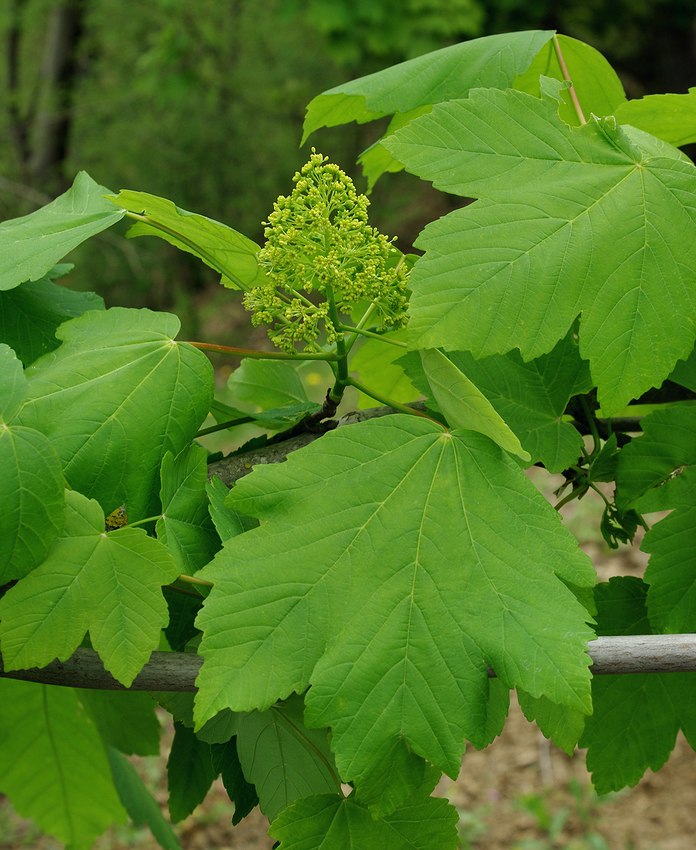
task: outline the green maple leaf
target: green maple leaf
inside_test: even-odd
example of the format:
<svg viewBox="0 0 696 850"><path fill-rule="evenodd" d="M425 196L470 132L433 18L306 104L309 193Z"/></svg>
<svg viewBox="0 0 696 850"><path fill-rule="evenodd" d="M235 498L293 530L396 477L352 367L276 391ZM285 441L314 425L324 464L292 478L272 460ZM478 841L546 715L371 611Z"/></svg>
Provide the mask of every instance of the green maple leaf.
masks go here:
<svg viewBox="0 0 696 850"><path fill-rule="evenodd" d="M449 359L437 349L427 349L420 352L422 365L434 397L451 428L464 428L482 433L489 437L501 447L527 461L532 458L522 447L519 440L480 389Z"/></svg>
<svg viewBox="0 0 696 850"><path fill-rule="evenodd" d="M219 773L213 762L210 744L198 739L192 730L182 723L175 723L175 733L167 765L169 798L168 805L172 822L178 822L187 817L205 798L212 783Z"/></svg>
<svg viewBox="0 0 696 850"><path fill-rule="evenodd" d="M549 354L527 362L515 351L506 354L477 359L467 352L455 352L449 355L453 363L472 380L518 437L523 447L532 456L532 462L541 461L550 472L559 472L576 462L582 451L582 437L573 425L563 420L563 415L571 396L591 390L591 381L586 362L580 359L576 345L570 336L557 344Z"/></svg>
<svg viewBox="0 0 696 850"><path fill-rule="evenodd" d="M80 701L90 715L105 742L126 755L159 755L160 727L159 722L155 713L156 703L149 694L134 692L80 689L78 693Z"/></svg>
<svg viewBox="0 0 696 850"><path fill-rule="evenodd" d="M168 547L181 566L182 572L193 573L209 562L221 545L209 512L209 503L206 491L207 471L207 451L197 444L191 444L175 457L170 452L164 456L161 471L161 489L162 515L156 524L156 533L159 540Z"/></svg>
<svg viewBox="0 0 696 850"><path fill-rule="evenodd" d="M373 339L365 339L357 348L351 359L351 368L357 372L362 383L381 395L402 403L414 402L421 395L414 386L400 361L408 353L402 348ZM362 409L375 406L375 399L360 392L358 399L358 407ZM405 330L399 330L389 334L388 339L405 342Z"/></svg>
<svg viewBox="0 0 696 850"><path fill-rule="evenodd" d="M599 794L636 784L648 768L657 771L664 765L673 749L680 727L692 746L696 746L696 683L691 673L605 675L593 677L592 687L594 712L587 720L579 745L588 748L587 765ZM646 606L646 584L634 577L618 577L596 587L598 634L639 635L651 633Z"/></svg>
<svg viewBox="0 0 696 850"><path fill-rule="evenodd" d="M364 776L396 736L408 741L414 751L454 776L458 772L465 739L481 737L486 727L487 663L507 683L585 711L589 710L586 612L565 585L593 585L595 573L554 512L511 459L483 435L467 431L451 433L432 421L397 415L341 428L293 455L283 464L256 470L237 484L228 499L239 511L260 517L262 526L230 540L202 574L216 583L196 623L204 633L200 651L205 660L198 682L196 715L199 725L225 706L238 710L263 709L312 683L306 702L308 724L332 727L332 744L343 779Z"/></svg>
<svg viewBox="0 0 696 850"><path fill-rule="evenodd" d="M113 781L120 799L134 826L147 826L158 843L163 850L183 850L170 825L165 819L157 802L147 789L133 764L116 749L110 746L107 752L111 769Z"/></svg>
<svg viewBox="0 0 696 850"><path fill-rule="evenodd" d="M176 206L172 201L143 192L122 189L118 195L107 196L116 206L133 213L139 219L128 231L127 237L158 236L176 247L199 258L210 267L221 274L221 284L227 288L244 290L263 283L265 275L259 266L256 256L260 247L242 234L221 223L201 215L189 212Z"/></svg>
<svg viewBox="0 0 696 850"><path fill-rule="evenodd" d="M649 586L647 603L650 621L655 630L675 633L695 631L696 627L696 588L694 584L696 563L696 403L686 402L653 412L642 419L643 435L635 439L619 453L617 477L617 501L620 507L649 512L673 509L669 515L655 524L645 535L640 547L651 555L644 579Z"/></svg>
<svg viewBox="0 0 696 850"><path fill-rule="evenodd" d="M554 33L548 31L528 31L489 36L460 43L407 61L370 75L342 84L315 97L308 106L303 131L303 143L317 128L334 126L352 121L364 123L386 115L408 112L422 106L463 96L473 87L493 86L504 88L529 66L534 57Z"/></svg>
<svg viewBox="0 0 696 850"><path fill-rule="evenodd" d="M593 114L601 116L612 115L626 103L625 93L620 79L604 56L588 44L570 37L558 34L545 43L527 70L515 79L511 87L538 96L544 77L554 79L562 83L569 77L578 100L586 116ZM580 121L568 89L566 86L558 92L560 117L568 124L577 126ZM559 64L559 49L565 64L565 69Z"/></svg>
<svg viewBox="0 0 696 850"><path fill-rule="evenodd" d="M464 42L441 49L335 87L317 96L309 103L303 129L303 142L317 129L355 121L365 123L387 115L393 115L384 137L369 147L359 158L370 190L383 173L401 171L403 165L382 143L385 138L417 117L430 111L432 104L466 96L471 89L478 87L508 88L529 67L536 55L544 54L544 46L549 44L552 32L527 31L488 36ZM538 83L538 71L534 78Z"/></svg>
<svg viewBox="0 0 696 850"><path fill-rule="evenodd" d="M87 632L104 665L117 680L128 687L158 645L160 632L168 618L167 606L159 588L179 575L179 568L167 549L140 529L125 527L107 534L104 530L104 514L98 504L74 491L67 491L65 521L62 533L41 565L6 593L0 602L0 640L6 669L24 669L44 666L55 658L66 660L79 645Z"/></svg>
<svg viewBox="0 0 696 850"><path fill-rule="evenodd" d="M23 217L6 221L0 224L0 290L12 289L26 281L34 281L44 277L66 254L90 237L106 229L124 216L125 210L117 210L103 197L110 191L98 184L84 172L80 172L69 190L44 207Z"/></svg>
<svg viewBox="0 0 696 850"><path fill-rule="evenodd" d="M678 730L690 731L690 739L696 746L696 713L691 708L696 700L696 691L692 674L687 673L643 674L599 677L593 688L594 716L588 720L579 745L588 749L587 763L596 791L601 794L635 786L648 768L656 772L666 763L674 747Z"/></svg>
<svg viewBox="0 0 696 850"><path fill-rule="evenodd" d="M104 303L101 297L91 292L77 292L55 284L52 278L46 277L4 292L0 291L0 339L11 346L26 366L42 355L58 347L59 342L55 334L60 324L89 310L104 310Z"/></svg>
<svg viewBox="0 0 696 850"><path fill-rule="evenodd" d="M27 395L27 384L21 364L12 350L4 344L0 344L0 484L0 585L26 575L43 560L63 525L64 481L60 459L46 436L33 429L18 425L15 421L21 410Z"/></svg>
<svg viewBox="0 0 696 850"><path fill-rule="evenodd" d="M159 513L158 491L161 461L168 450L176 455L191 441L209 409L213 387L212 366L203 353L174 339L181 323L174 315L114 307L108 311L90 312L63 324L56 333L63 343L58 350L42 357L27 369L28 395L18 422L45 433L60 456L69 486L101 502L107 514L123 503L131 522Z"/></svg>
<svg viewBox="0 0 696 850"><path fill-rule="evenodd" d="M692 87L686 94L677 94L673 93L648 95L644 97L624 102L617 109L615 114L618 121L637 127L679 147L696 141L696 87Z"/></svg>
<svg viewBox="0 0 696 850"><path fill-rule="evenodd" d="M112 824L125 822L126 816L115 791L107 758L99 733L81 706L73 689L0 679L0 748L3 754L0 760L0 792L7 795L19 813L34 820L44 830L76 850L89 850L95 838Z"/></svg>
<svg viewBox="0 0 696 850"><path fill-rule="evenodd" d="M303 701L296 695L281 705L274 706L263 712L253 712L240 716L236 742L239 759L246 780L255 787L261 810L271 820L298 798L340 790L340 782L334 767L326 730L313 730L306 728L303 718Z"/></svg>
<svg viewBox="0 0 696 850"><path fill-rule="evenodd" d="M366 848L379 848L383 850L454 850L457 846L457 813L444 799L427 798L410 800L405 806L385 817L375 817L369 810L351 797L346 799L336 795L324 794L301 799L281 813L269 828L269 834L280 842L277 850L362 850Z"/></svg>
<svg viewBox="0 0 696 850"><path fill-rule="evenodd" d="M478 358L519 348L525 361L549 352L580 316L580 354L588 361L604 410L614 411L665 379L679 359L685 358L694 346L696 301L691 270L696 262L696 168L680 151L634 128L617 126L612 119L594 119L579 128L569 127L558 115L558 100L546 94L539 99L518 91L474 90L468 99L439 104L383 142L413 172L444 191L481 199L427 226L416 244L426 252L411 272L410 341L413 347L469 351Z"/></svg>

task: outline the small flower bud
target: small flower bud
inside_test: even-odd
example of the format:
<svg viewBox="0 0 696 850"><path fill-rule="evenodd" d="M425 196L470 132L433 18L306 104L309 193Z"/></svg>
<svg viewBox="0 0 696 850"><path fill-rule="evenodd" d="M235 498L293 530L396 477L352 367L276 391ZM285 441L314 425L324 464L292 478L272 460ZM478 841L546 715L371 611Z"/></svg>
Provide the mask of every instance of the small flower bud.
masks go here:
<svg viewBox="0 0 696 850"><path fill-rule="evenodd" d="M257 256L266 273L268 283L245 294L244 306L253 313L252 324L269 324L269 338L283 350L294 351L297 344L309 345L335 342L341 330L334 323L336 315L348 317L358 302L373 302L379 324L397 328L405 323L407 302L407 268L393 241L369 225L367 215L369 201L366 196L358 194L352 181L340 168L312 149L310 159L293 178L294 187L290 196L279 196L265 226L266 243ZM328 297L334 306L329 310Z"/></svg>

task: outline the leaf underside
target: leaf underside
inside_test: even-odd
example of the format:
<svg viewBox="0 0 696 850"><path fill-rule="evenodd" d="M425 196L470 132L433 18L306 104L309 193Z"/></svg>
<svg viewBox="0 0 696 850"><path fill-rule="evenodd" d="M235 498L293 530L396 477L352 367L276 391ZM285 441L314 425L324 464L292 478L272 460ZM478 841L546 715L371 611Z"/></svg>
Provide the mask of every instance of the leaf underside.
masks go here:
<svg viewBox="0 0 696 850"><path fill-rule="evenodd" d="M101 232L122 218L125 211L116 209L104 197L109 190L99 185L84 172L80 172L69 190L44 207L26 216L0 223L0 290L9 290L27 281L34 281L44 277L70 251L89 238Z"/></svg>
<svg viewBox="0 0 696 850"><path fill-rule="evenodd" d="M178 207L170 200L139 191L121 190L118 195L108 197L116 206L142 216L142 220L136 221L129 230L127 236L132 237L151 235L161 238L178 248L192 254L221 274L221 283L229 289L243 289L262 284L266 276L259 266L256 256L259 246L242 234L219 222L199 214L189 212Z"/></svg>
<svg viewBox="0 0 696 850"><path fill-rule="evenodd" d="M125 822L126 816L114 789L104 747L96 729L81 707L74 690L6 679L0 679L0 792L8 796L19 813L34 820L41 828L77 850L89 850L97 836L112 824Z"/></svg>

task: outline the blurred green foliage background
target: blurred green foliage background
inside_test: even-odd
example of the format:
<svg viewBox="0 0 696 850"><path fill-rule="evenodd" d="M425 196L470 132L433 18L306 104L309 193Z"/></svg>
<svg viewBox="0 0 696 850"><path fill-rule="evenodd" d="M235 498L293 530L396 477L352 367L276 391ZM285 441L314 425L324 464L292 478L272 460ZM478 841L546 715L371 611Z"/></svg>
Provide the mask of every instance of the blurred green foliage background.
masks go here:
<svg viewBox="0 0 696 850"><path fill-rule="evenodd" d="M693 0L592 0L563 6L543 0L218 0L2 0L0 7L0 181L0 219L26 214L65 189L81 168L110 189L131 188L169 197L179 206L219 219L258 241L262 238L262 223L277 195L289 191L291 176L309 154L298 147L305 106L317 94L333 85L461 40L497 32L533 28L553 28L594 45L615 65L630 96L663 91L684 91L696 82L696 5ZM204 328L221 342L239 320L220 304L229 294L217 290L213 275L195 260L152 238L130 242L113 230L79 250L77 268L67 281L72 287L98 290L109 302L174 310L184 317L189 335ZM401 249L407 250L423 224L446 211L447 201L406 175L387 176L374 190L372 221L386 233L398 235ZM366 186L354 165L357 154L377 136L380 127L353 126L320 132L309 141L353 175L359 188Z"/></svg>

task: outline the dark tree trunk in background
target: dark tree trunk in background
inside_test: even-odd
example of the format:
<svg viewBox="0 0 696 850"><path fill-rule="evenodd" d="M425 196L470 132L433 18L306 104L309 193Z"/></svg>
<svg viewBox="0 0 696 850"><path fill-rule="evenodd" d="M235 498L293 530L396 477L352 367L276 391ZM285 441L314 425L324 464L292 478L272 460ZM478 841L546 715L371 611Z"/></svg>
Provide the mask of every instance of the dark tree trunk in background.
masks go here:
<svg viewBox="0 0 696 850"><path fill-rule="evenodd" d="M61 191L67 186L63 167L68 151L72 121L73 96L79 77L78 56L80 40L84 30L85 0L64 0L55 6L49 19L42 61L39 100L32 133L33 142L28 171L31 183L46 190Z"/></svg>
<svg viewBox="0 0 696 850"><path fill-rule="evenodd" d="M80 73L78 57L86 10L86 0L61 0L55 3L48 16L42 45L36 49L36 56L31 58L32 66L22 67L23 61L27 62L24 27L28 0L9 0L9 23L6 33L7 96L8 131L18 162L18 176L27 189L34 188L52 195L63 191L67 184L64 168L69 146L73 114L73 100ZM35 75L37 65L39 70L31 91L28 81Z"/></svg>
<svg viewBox="0 0 696 850"><path fill-rule="evenodd" d="M20 70L21 16L27 0L10 0L9 13L9 23L7 32L6 47L7 75L7 102L8 124L10 140L15 149L19 164L23 168L29 159L28 138L28 123L21 112L20 97Z"/></svg>

